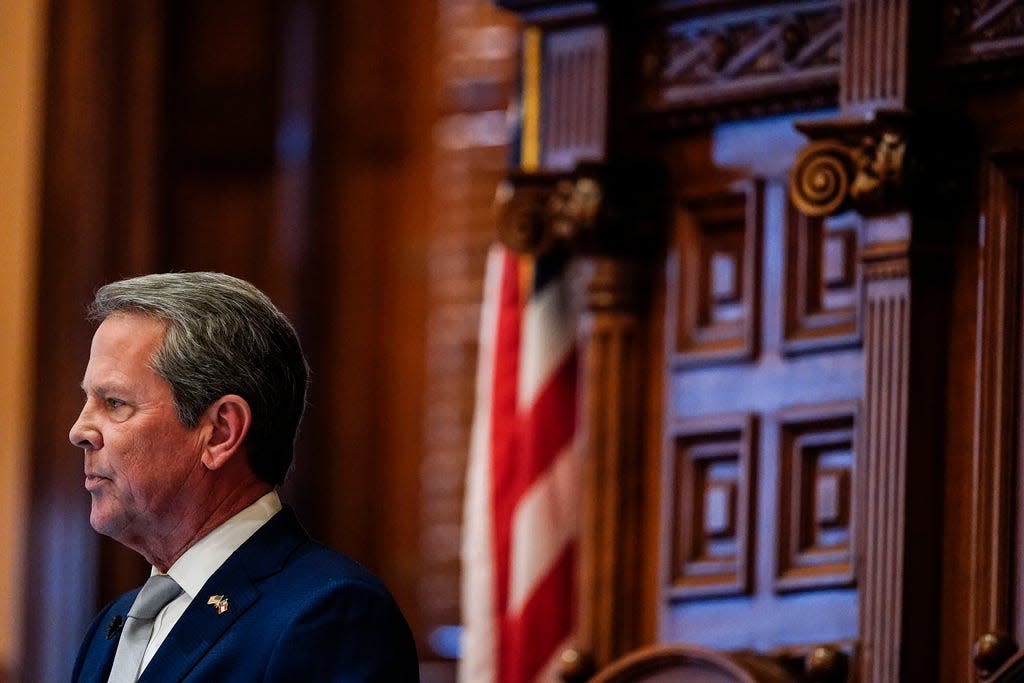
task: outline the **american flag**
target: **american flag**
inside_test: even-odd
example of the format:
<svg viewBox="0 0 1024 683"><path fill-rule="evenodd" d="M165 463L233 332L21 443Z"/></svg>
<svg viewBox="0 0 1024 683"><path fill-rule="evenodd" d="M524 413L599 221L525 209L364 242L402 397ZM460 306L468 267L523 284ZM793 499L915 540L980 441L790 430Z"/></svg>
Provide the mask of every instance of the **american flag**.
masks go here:
<svg viewBox="0 0 1024 683"><path fill-rule="evenodd" d="M462 658L459 669L460 683L518 683L552 679L557 659L574 631L580 464L580 449L576 446L578 353L564 257L553 253L530 260L497 245L489 251L482 311L477 391L464 511L462 608L463 614Z"/></svg>

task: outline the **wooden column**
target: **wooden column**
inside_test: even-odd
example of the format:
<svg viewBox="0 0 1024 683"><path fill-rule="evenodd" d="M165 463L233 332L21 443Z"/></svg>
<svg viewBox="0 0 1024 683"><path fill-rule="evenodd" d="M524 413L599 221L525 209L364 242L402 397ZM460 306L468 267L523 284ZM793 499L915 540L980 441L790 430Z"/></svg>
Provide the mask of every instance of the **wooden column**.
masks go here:
<svg viewBox="0 0 1024 683"><path fill-rule="evenodd" d="M568 681L585 681L593 672L640 645L649 627L644 591L645 569L653 559L645 554L647 503L643 498L647 470L645 462L649 364L653 355L650 350L652 259L664 221L664 178L655 166L624 164L581 164L573 174L518 174L510 177L508 199L499 212L499 233L507 244L518 250L533 251L561 241L576 253L577 279L583 294L583 314L579 329L583 360L582 423L583 476L579 556L578 621L576 643L563 654L563 677Z"/></svg>
<svg viewBox="0 0 1024 683"><path fill-rule="evenodd" d="M523 140L534 136L536 159L522 158L530 174L512 178L517 198L507 207L500 228L504 240L518 249L544 248L554 240L566 241L576 258L584 297L584 314L581 324L584 475L582 496L577 641L563 656L563 677L568 681L584 680L596 670L643 643L653 629L652 606L644 573L658 561L645 552L645 517L650 507L641 498L646 482L647 424L649 363L661 354L651 352L650 293L660 236L664 231L665 179L652 164L634 162L642 153L641 138L631 117L637 83L629 76L635 66L638 12L630 3L565 0L498 0L540 34L537 131L523 125Z"/></svg>
<svg viewBox="0 0 1024 683"><path fill-rule="evenodd" d="M864 681L936 680L938 640L941 508L942 431L934 427L942 423L944 386L942 344L946 332L941 302L947 300L942 255L914 252L910 216L901 214L867 220L868 241L863 255L865 286L865 447L861 473L864 520L863 570L860 582L861 669ZM896 244L881 242L892 238L890 230L902 233Z"/></svg>
<svg viewBox="0 0 1024 683"><path fill-rule="evenodd" d="M860 614L860 679L871 682L937 680L940 606L943 435L945 369L946 311L949 299L948 220L935 205L938 172L923 161L932 142L924 140L932 112L914 109L923 88L915 77L910 37L922 44L932 38L931 26L917 21L913 0L846 0L844 7L844 65L840 86L840 116L800 128L813 140L794 164L790 190L795 204L810 215L826 215L852 208L864 215L864 243L860 257L864 274L865 414L859 497L864 500L858 582Z"/></svg>
<svg viewBox="0 0 1024 683"><path fill-rule="evenodd" d="M646 287L644 270L638 263L606 256L588 258L586 306L582 335L585 362L583 383L585 455L580 552L581 564L578 648L600 668L636 646L642 612L640 599L643 550L643 419L647 323L643 311Z"/></svg>
<svg viewBox="0 0 1024 683"><path fill-rule="evenodd" d="M858 583L860 594L861 669L864 681L934 680L937 660L941 565L942 473L944 460L943 425L947 310L950 294L948 222L941 212L912 206L913 198L906 188L926 183L907 174L909 153L901 131L900 117L879 116L871 122L829 123L804 129L814 136L826 133L806 149L795 165L790 191L795 203L808 213L820 215L851 206L864 214L864 242L860 256L864 272L865 416L859 498L864 501L862 562ZM922 191L922 200L933 193Z"/></svg>

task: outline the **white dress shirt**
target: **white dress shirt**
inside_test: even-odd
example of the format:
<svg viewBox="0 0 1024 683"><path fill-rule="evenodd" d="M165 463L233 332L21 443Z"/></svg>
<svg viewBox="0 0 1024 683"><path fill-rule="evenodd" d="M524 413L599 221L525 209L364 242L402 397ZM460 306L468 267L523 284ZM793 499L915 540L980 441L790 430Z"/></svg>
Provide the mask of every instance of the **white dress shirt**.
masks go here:
<svg viewBox="0 0 1024 683"><path fill-rule="evenodd" d="M278 493L271 491L203 537L186 551L166 572L182 587L183 593L165 607L156 617L153 632L142 661L140 675L191 602L199 593L207 581L240 546L282 508ZM159 573L154 566L151 573Z"/></svg>

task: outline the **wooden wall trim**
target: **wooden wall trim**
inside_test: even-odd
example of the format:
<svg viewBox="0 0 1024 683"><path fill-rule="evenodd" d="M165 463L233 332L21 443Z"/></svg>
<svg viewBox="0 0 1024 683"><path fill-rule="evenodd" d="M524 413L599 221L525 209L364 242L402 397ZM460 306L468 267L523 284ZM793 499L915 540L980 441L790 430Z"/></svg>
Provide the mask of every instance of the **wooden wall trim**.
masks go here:
<svg viewBox="0 0 1024 683"><path fill-rule="evenodd" d="M1023 156L1011 164L992 164L988 170L988 197L984 212L986 228L981 247L981 263L978 355L976 363L978 398L975 454L972 459L969 564L969 596L965 601L968 611L969 642L974 643L985 633L993 631L1013 632L1012 613L1020 613L1020 603L1014 604L1014 542L1015 464L1019 458L1018 441L1020 412L1021 330L1020 315L1022 276L1021 216L1018 208L1024 193L1024 160Z"/></svg>

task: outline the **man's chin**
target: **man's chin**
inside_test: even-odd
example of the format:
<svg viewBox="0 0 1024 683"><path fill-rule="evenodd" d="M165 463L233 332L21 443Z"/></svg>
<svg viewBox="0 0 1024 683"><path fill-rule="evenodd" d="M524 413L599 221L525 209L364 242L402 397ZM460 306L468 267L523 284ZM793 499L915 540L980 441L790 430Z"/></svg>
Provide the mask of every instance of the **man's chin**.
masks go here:
<svg viewBox="0 0 1024 683"><path fill-rule="evenodd" d="M90 516L90 525L96 532L102 535L107 536L115 540L119 540L122 534L124 526L123 519L107 510L102 509L102 503L94 498Z"/></svg>

